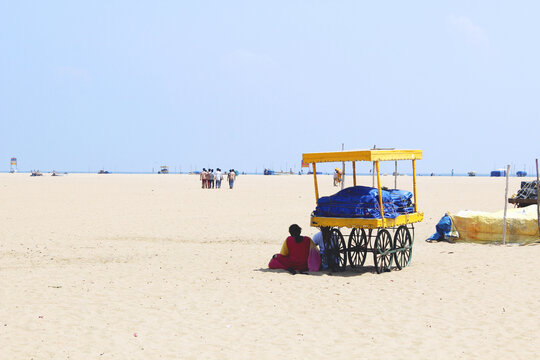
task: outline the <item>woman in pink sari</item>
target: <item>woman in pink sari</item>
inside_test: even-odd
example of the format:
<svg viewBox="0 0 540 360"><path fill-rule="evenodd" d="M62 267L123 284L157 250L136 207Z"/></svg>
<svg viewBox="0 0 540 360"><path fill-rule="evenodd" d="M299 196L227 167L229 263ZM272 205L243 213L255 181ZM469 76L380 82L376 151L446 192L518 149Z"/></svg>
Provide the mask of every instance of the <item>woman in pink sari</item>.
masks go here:
<svg viewBox="0 0 540 360"><path fill-rule="evenodd" d="M297 271L305 271L309 269L311 271L318 271L320 266L320 257L316 246L310 238L306 236L301 236L301 228L296 224L294 224L289 227L290 236L285 241L279 254L275 254L270 261L268 266L272 269L284 269L294 273ZM310 260L308 266L308 259ZM317 261L317 254L318 258L318 264Z"/></svg>

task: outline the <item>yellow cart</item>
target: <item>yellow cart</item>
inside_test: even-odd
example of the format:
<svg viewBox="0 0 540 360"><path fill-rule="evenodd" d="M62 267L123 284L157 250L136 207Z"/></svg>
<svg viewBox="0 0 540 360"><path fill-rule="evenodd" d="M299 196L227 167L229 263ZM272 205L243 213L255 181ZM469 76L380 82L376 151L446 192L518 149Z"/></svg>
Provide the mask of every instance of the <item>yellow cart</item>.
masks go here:
<svg viewBox="0 0 540 360"><path fill-rule="evenodd" d="M305 153L302 157L303 163L312 163L315 189L315 197L318 204L319 198L316 163L329 162L352 162L353 186L357 186L356 177L356 161L367 161L373 163L376 170L380 218L352 218L311 216L311 226L321 228L328 265L332 271L344 271L347 265L347 259L352 268L363 266L368 252L373 253L374 265L378 273L391 270L394 260L397 268L401 269L409 265L411 259L414 236L414 223L423 221L423 213L418 212L417 203L416 180L416 160L422 160L422 150L384 150L375 149L371 150L360 150L317 153ZM398 161L401 160L412 160L413 184L413 212L400 215L394 218L385 218L379 168L379 161ZM340 227L350 228L347 247ZM393 232L393 237L389 230Z"/></svg>

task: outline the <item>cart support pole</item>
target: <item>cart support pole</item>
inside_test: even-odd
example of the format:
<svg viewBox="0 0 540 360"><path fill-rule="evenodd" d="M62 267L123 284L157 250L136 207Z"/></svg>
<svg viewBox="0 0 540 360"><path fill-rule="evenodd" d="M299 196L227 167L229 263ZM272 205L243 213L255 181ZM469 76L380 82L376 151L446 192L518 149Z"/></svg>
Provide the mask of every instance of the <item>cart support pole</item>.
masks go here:
<svg viewBox="0 0 540 360"><path fill-rule="evenodd" d="M538 223L539 235L540 237L540 190L539 192L540 185L539 172L538 159L536 159L536 168L537 180L536 184L537 196L537 219Z"/></svg>
<svg viewBox="0 0 540 360"><path fill-rule="evenodd" d="M345 186L345 163L343 160L342 165L342 174L341 189L343 190ZM342 151L344 151L344 143L342 143Z"/></svg>
<svg viewBox="0 0 540 360"><path fill-rule="evenodd" d="M507 214L508 194L508 183L509 179L510 165L507 165L506 177L505 196L504 210L503 223L503 245L507 244L506 243L507 223Z"/></svg>
<svg viewBox="0 0 540 360"><path fill-rule="evenodd" d="M379 161L376 161L375 164L376 164L377 178L378 189L379 199L380 210L382 223L382 224L383 229L385 225L384 216L383 200L382 195L380 180L379 167Z"/></svg>
<svg viewBox="0 0 540 360"><path fill-rule="evenodd" d="M416 214L417 210L417 200L416 181L416 174L415 163L415 159L412 160L413 174L413 184L414 202L414 211Z"/></svg>
<svg viewBox="0 0 540 360"><path fill-rule="evenodd" d="M375 161L373 162L372 171L372 187L374 187L375 183Z"/></svg>
<svg viewBox="0 0 540 360"><path fill-rule="evenodd" d="M356 172L355 161L352 162L353 174L353 186L356 186Z"/></svg>
<svg viewBox="0 0 540 360"><path fill-rule="evenodd" d="M313 167L314 180L315 194L316 200L316 204L318 204L319 195L318 191L317 174L316 167L316 163L312 163Z"/></svg>
<svg viewBox="0 0 540 360"><path fill-rule="evenodd" d="M373 161L372 166L372 187L376 186L375 185L375 170L376 166L375 165L375 161ZM374 145L373 148L374 151L376 149L376 145Z"/></svg>

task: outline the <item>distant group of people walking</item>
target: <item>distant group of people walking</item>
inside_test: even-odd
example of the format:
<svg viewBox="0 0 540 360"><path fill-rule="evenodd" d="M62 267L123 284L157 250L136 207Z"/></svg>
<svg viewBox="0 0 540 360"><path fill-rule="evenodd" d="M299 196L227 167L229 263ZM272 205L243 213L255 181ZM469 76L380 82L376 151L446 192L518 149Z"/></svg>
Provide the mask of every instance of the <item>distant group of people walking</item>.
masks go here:
<svg viewBox="0 0 540 360"><path fill-rule="evenodd" d="M206 169L204 167L200 175L200 178L202 182L202 189L217 189L221 188L221 184L224 176L220 168L215 169ZM234 183L236 179L237 173L234 169L230 169L226 174L230 189L233 189Z"/></svg>

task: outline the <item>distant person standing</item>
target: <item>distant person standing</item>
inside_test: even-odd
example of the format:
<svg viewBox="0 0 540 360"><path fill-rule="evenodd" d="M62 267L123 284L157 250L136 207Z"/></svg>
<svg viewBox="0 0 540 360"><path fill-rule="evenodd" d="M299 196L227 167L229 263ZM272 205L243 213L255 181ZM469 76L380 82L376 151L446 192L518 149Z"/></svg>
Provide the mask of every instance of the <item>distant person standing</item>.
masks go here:
<svg viewBox="0 0 540 360"><path fill-rule="evenodd" d="M334 186L338 186L341 182L341 170L340 170L337 168L336 167L334 174Z"/></svg>
<svg viewBox="0 0 540 360"><path fill-rule="evenodd" d="M209 188L214 188L215 174L213 169L209 169Z"/></svg>
<svg viewBox="0 0 540 360"><path fill-rule="evenodd" d="M223 178L220 168L217 168L217 170L215 174L216 187L218 190L221 186L222 176Z"/></svg>
<svg viewBox="0 0 540 360"><path fill-rule="evenodd" d="M208 169L206 173L206 187L207 189L210 188L210 177L211 169Z"/></svg>
<svg viewBox="0 0 540 360"><path fill-rule="evenodd" d="M234 183L236 178L236 174L234 170L235 169L231 169L228 174L228 180L230 189L233 189Z"/></svg>
<svg viewBox="0 0 540 360"><path fill-rule="evenodd" d="M202 171L200 174L200 179L202 183L202 188L204 189L206 186L206 170L204 167Z"/></svg>

